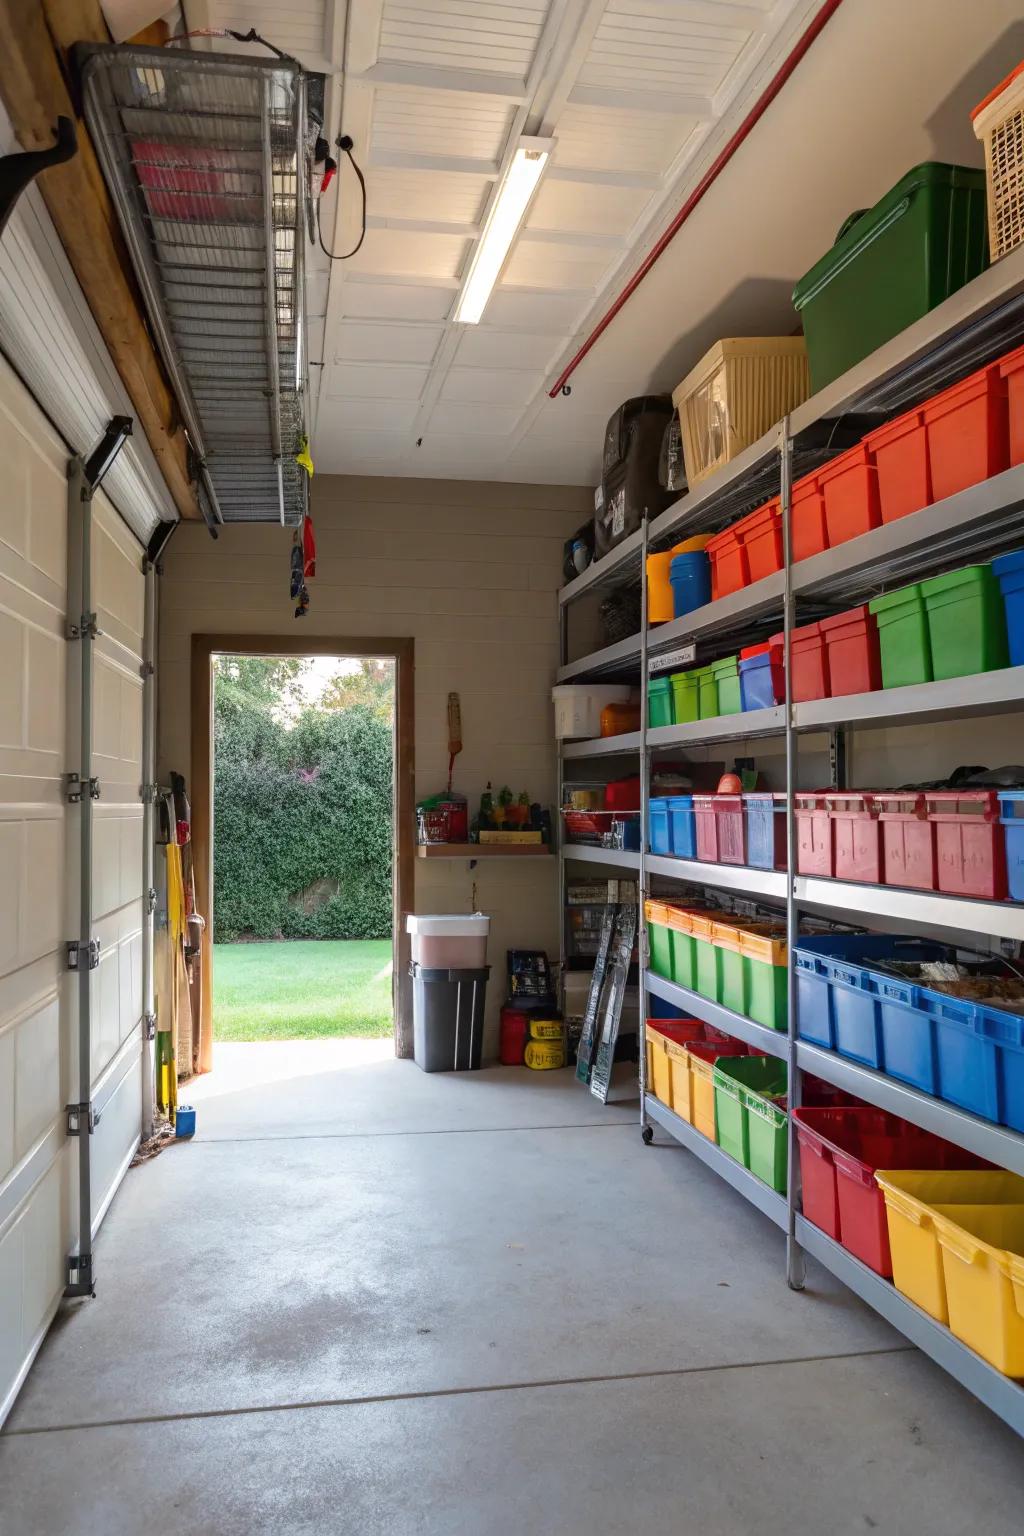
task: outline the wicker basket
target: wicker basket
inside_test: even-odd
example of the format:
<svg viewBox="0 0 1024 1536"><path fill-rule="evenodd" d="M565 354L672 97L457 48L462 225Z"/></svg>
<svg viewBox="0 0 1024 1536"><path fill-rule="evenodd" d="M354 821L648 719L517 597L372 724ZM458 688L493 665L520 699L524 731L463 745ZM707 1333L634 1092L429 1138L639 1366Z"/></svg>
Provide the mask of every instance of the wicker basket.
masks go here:
<svg viewBox="0 0 1024 1536"><path fill-rule="evenodd" d="M987 204L990 258L995 261L1024 241L1024 62L974 109L972 116L975 135L984 142L987 186Z"/></svg>
<svg viewBox="0 0 1024 1536"><path fill-rule="evenodd" d="M780 419L806 399L810 391L809 365L803 337L725 339L718 342L673 392L673 402L679 413L687 478L691 489L738 455Z"/></svg>

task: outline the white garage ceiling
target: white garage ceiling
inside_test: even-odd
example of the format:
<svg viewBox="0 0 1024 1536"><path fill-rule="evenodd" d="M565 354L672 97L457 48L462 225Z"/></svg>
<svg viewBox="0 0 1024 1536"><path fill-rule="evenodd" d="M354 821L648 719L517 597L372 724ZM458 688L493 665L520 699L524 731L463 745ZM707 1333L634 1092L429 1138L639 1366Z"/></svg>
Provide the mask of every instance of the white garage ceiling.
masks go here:
<svg viewBox="0 0 1024 1536"><path fill-rule="evenodd" d="M362 249L349 262L310 258L311 354L314 360L314 454L320 471L572 483L597 480L604 421L622 398L652 388L670 388L717 335L792 331L791 285L827 246L850 207L873 202L906 168L926 158L978 159L968 109L1024 52L1017 0L920 0L851 0L840 8L739 156L575 376L571 398L548 399L550 387L822 7L821 0L343 0L207 0L185 4L190 24L257 30L330 77L329 130L351 134L368 183L368 228ZM480 325L465 327L448 318L511 142L524 132L556 138L551 163ZM352 171L344 165L323 203L324 238L336 252L352 248L360 229Z"/></svg>

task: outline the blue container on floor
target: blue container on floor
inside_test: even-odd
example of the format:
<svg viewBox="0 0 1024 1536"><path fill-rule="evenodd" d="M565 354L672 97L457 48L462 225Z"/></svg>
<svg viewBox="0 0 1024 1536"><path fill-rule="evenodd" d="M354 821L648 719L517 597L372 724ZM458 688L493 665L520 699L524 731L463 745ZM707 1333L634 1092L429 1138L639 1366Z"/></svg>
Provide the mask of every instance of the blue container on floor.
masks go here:
<svg viewBox="0 0 1024 1536"><path fill-rule="evenodd" d="M194 1107L187 1105L178 1105L175 1116L175 1135L177 1139L185 1139L190 1138L195 1134L196 1126L196 1111Z"/></svg>
<svg viewBox="0 0 1024 1536"><path fill-rule="evenodd" d="M770 652L766 649L763 654L745 658L741 656L738 663L742 708L744 712L758 709L775 707L777 701L774 694Z"/></svg>
<svg viewBox="0 0 1024 1536"><path fill-rule="evenodd" d="M672 851L670 809L672 799L660 797L650 799L648 806L648 836L650 852L654 854L669 855Z"/></svg>
<svg viewBox="0 0 1024 1536"><path fill-rule="evenodd" d="M1018 550L993 560L991 564L992 573L998 578L1003 598L1006 614L1009 648L1009 661L1012 666L1024 665L1024 550Z"/></svg>
<svg viewBox="0 0 1024 1536"><path fill-rule="evenodd" d="M671 830L671 853L677 857L691 859L696 859L696 844L695 825L692 795L677 795L669 798L668 803L670 812Z"/></svg>
<svg viewBox="0 0 1024 1536"><path fill-rule="evenodd" d="M999 791L1001 823L1005 828L1005 841L1009 895L1011 900L1024 902L1024 790Z"/></svg>
<svg viewBox="0 0 1024 1536"><path fill-rule="evenodd" d="M710 561L705 551L690 551L673 557L670 566L670 582L672 587L674 615L678 618L709 603L711 599Z"/></svg>

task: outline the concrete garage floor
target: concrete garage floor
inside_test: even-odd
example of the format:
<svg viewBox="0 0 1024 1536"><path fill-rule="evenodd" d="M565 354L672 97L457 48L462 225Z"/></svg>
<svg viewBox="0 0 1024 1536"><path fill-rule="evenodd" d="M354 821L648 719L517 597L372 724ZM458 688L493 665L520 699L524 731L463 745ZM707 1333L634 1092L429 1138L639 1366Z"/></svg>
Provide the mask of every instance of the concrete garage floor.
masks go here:
<svg viewBox="0 0 1024 1536"><path fill-rule="evenodd" d="M348 1536L723 1536L879 1532L900 1536L1017 1535L1024 1496L1024 1456L1016 1437L815 1266L803 1296L786 1290L781 1234L678 1146L641 1146L632 1103L601 1107L562 1073L493 1069L476 1075L423 1077L412 1063L315 1054L314 1042L280 1083L244 1054L197 1087L200 1134L129 1173L98 1240L98 1297L60 1315L0 1441L0 1528L6 1536L134 1536L152 1528L164 1536Z"/></svg>

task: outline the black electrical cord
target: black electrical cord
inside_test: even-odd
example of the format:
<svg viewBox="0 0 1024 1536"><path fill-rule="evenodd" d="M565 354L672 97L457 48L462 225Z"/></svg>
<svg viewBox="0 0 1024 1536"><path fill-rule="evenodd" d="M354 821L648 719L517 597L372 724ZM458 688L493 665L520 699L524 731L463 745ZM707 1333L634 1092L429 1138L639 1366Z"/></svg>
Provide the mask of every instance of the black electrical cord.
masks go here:
<svg viewBox="0 0 1024 1536"><path fill-rule="evenodd" d="M353 154L353 139L347 135L341 135L336 141L336 146L345 153L357 178L361 192L361 225L359 237L352 249L345 253L334 253L327 248L323 238L320 217L320 196L316 200L316 218L318 242L323 253L332 261L341 261L349 259L358 253L364 242L367 230L367 195L364 175Z"/></svg>

